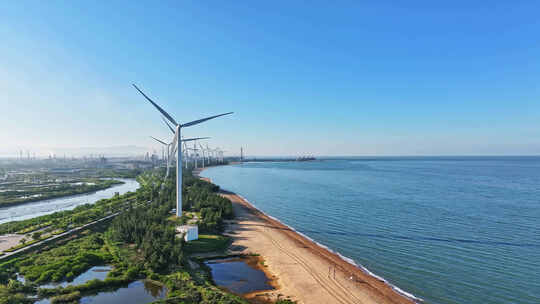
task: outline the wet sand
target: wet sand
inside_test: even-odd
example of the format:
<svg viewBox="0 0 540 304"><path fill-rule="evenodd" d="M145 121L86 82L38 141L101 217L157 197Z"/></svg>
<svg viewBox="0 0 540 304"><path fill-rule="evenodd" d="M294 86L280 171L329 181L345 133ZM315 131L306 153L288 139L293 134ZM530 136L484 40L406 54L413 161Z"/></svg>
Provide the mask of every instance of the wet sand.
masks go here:
<svg viewBox="0 0 540 304"><path fill-rule="evenodd" d="M277 221L267 216L254 207L248 202L232 192L222 191L220 194L232 201L236 216L235 220L230 222L227 228L227 234L233 238L232 251L243 253L259 253L264 261L265 272L275 281L277 289L270 292L262 292L249 297L277 299L278 295L284 298L288 296L299 303L329 303L347 304L370 303L414 303L414 301L398 293L388 284L368 274L357 267L345 261L335 254L304 237Z"/></svg>

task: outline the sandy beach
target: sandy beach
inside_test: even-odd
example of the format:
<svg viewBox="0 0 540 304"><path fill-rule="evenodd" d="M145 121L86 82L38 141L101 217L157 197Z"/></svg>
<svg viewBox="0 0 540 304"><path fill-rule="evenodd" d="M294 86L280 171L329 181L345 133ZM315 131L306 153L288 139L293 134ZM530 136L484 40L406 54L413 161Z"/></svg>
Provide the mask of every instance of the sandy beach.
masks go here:
<svg viewBox="0 0 540 304"><path fill-rule="evenodd" d="M221 194L232 201L236 216L235 220L231 222L227 228L227 234L233 237L232 249L244 253L259 253L264 261L265 272L272 278L277 289L270 292L263 292L251 296L275 298L280 295L284 298L288 296L299 303L333 303L342 304L375 303L414 303L414 301L398 293L390 286L384 282L366 273L357 267L345 261L335 254L319 246L315 243L295 232L286 226L262 213L241 197L232 192L222 191Z"/></svg>

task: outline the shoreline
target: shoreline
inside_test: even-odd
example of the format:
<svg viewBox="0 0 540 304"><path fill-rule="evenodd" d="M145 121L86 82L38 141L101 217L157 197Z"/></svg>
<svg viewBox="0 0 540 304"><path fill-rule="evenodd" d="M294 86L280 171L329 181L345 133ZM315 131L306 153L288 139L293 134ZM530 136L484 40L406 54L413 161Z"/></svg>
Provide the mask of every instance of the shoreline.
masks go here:
<svg viewBox="0 0 540 304"><path fill-rule="evenodd" d="M22 201L8 202L0 204L0 209L4 208L8 208L22 205L27 204L43 201L58 199L60 198L73 197L80 195L85 195L97 192L98 191L109 189L113 187L119 185L126 183L117 179L116 182L110 184L106 186L104 185L99 186L95 189L79 192L78 191L68 194L55 195L51 195L46 197L38 197L32 198Z"/></svg>
<svg viewBox="0 0 540 304"><path fill-rule="evenodd" d="M102 199L106 198L106 199L110 198L114 195L113 191L110 196L100 198L90 199L83 203L65 204L59 207L52 204L56 201L62 201L82 198L99 194L105 191L110 191L127 185L127 181L132 181L136 183L137 187L132 190L127 190L120 194L136 191L141 186L135 178L120 178L116 180L123 182L121 183L117 183L108 188L92 191L86 193L76 194L66 196L44 199L25 203L20 205L0 207L0 211L8 212L12 209L26 208L23 210L29 210L36 207L43 207L42 210L32 213L23 213L19 212L10 216L9 218L0 218L0 225L12 222L19 222L67 210L71 210L83 204L93 204ZM47 208L45 206L54 206L58 209ZM119 190L114 192L120 192Z"/></svg>
<svg viewBox="0 0 540 304"><path fill-rule="evenodd" d="M268 264L269 280L276 280L278 288L272 291L261 292L256 294L269 296L277 294L288 296L301 303L416 303L422 300L402 290L350 259L315 241L275 218L262 212L246 199L235 193L221 189L220 194L232 201L236 216L235 224L229 225L229 234L234 239L232 247L239 246L246 252L259 253ZM204 168L196 170L193 174L208 182L212 181L199 175Z"/></svg>

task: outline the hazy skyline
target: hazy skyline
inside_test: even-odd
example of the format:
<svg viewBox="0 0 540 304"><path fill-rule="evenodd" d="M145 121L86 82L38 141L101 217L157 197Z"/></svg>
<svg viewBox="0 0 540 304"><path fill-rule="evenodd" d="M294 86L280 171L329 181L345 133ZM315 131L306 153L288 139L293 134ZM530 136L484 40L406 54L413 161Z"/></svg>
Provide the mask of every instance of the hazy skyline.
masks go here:
<svg viewBox="0 0 540 304"><path fill-rule="evenodd" d="M237 155L242 145L248 155L516 155L540 154L540 46L539 3L533 1L516 3L506 1L434 3L430 1L411 1L401 4L383 1L294 4L277 1L266 4L240 1L232 3L170 2L139 4L117 1L104 3L36 2L24 6L14 1L1 4L0 34L3 46L0 50L0 157L22 150L41 151L87 147L135 146L161 150L148 136L167 139L171 137L155 110L130 85L135 83L182 123L229 110L236 114L186 129L185 136L210 136L209 144Z"/></svg>

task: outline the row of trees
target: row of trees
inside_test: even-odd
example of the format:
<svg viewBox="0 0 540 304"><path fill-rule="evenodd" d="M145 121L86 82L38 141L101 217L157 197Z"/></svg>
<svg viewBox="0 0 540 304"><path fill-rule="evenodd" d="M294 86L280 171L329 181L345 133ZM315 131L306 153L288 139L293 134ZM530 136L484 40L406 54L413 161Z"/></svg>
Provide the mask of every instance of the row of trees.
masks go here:
<svg viewBox="0 0 540 304"><path fill-rule="evenodd" d="M170 210L174 208L176 199L174 175L162 183L163 174L161 170L144 173L138 179L141 185L137 192L137 201L143 203L137 207L131 208L114 219L111 228L113 238L117 241L135 245L144 258L146 267L155 272L162 273L177 265L182 265L184 261L182 249L183 245L181 239L176 237L175 228L168 219ZM232 219L234 215L231 202L217 194L219 187L194 177L190 174L186 174L183 178L184 182L183 209L200 213L199 228L201 232L218 232L223 230L223 219Z"/></svg>
<svg viewBox="0 0 540 304"><path fill-rule="evenodd" d="M175 267L183 264L182 239L176 237L175 227L166 221L167 209L156 204L151 204L150 206L138 207L128 211L117 217L113 222L110 230L112 237L115 241L122 242L135 245L135 249L141 254L144 261L144 266L153 272L162 273Z"/></svg>
<svg viewBox="0 0 540 304"><path fill-rule="evenodd" d="M171 182L166 183L162 185L161 181L163 177L160 171L152 171L144 174L137 179L142 186L137 190L137 201L142 203L136 207L131 208L114 219L110 229L111 236L115 241L135 245L136 249L141 255L144 261L144 266L149 270L156 273L163 273L175 267L182 265L184 261L183 250L183 240L176 237L175 227L167 219L169 212L174 204L171 194L174 188Z"/></svg>
<svg viewBox="0 0 540 304"><path fill-rule="evenodd" d="M223 219L232 219L234 216L232 204L229 200L217 194L220 187L200 179L188 174L185 178L185 199L183 203L184 208L188 210L200 212L201 216L201 220L198 228L203 232L221 232L223 229Z"/></svg>

